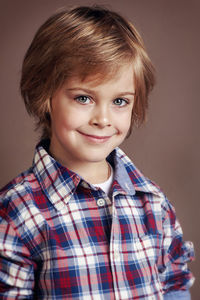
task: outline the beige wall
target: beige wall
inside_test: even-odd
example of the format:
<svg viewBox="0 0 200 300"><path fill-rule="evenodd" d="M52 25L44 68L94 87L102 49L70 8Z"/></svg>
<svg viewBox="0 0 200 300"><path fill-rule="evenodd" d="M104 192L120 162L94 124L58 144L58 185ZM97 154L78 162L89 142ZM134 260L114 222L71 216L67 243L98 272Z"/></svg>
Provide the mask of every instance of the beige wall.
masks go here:
<svg viewBox="0 0 200 300"><path fill-rule="evenodd" d="M200 7L200 0L108 0L95 2L106 4L130 19L142 34L151 57L157 69L157 85L151 96L151 103L149 111L149 119L146 125L133 133L131 137L124 143L123 148L131 157L139 168L149 177L159 184L176 207L177 214L183 226L185 239L191 239L195 244L197 257L199 253L199 222L200 216L198 203L199 199L200 173L200 154L199 125L200 103L199 98L200 90L199 73L200 65L199 61L200 47L199 37L200 19L199 15ZM33 131L33 121L27 116L18 90L21 62L24 54L38 26L52 13L58 8L68 5L94 3L94 1L74 0L68 1L56 0L0 0L0 35L1 39L0 54L0 86L1 100L0 121L1 131L0 139L1 143L0 152L0 186L4 185L13 177L26 168L30 166L34 147L38 139L37 135ZM199 300L199 291L200 263L198 257L191 267L197 279L196 283L192 289L193 300Z"/></svg>

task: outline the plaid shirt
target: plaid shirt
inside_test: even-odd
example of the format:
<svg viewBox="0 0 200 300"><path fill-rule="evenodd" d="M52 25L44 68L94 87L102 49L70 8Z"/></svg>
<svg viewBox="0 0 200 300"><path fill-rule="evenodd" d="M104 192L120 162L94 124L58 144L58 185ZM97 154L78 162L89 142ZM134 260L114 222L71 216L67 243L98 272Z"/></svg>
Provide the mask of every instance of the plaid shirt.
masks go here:
<svg viewBox="0 0 200 300"><path fill-rule="evenodd" d="M36 149L32 168L15 179L1 191L0 212L0 299L70 299L97 300L120 299L164 299L163 294L186 290L193 284L193 278L185 263L193 258L192 244L188 242L183 243L180 225L176 219L174 209L158 187L153 184L140 173L129 159L119 148L115 149L108 158L109 162L113 165L115 173L110 196L109 198L102 190L87 183L76 174L65 168L53 159L45 149L44 144L39 144Z"/></svg>

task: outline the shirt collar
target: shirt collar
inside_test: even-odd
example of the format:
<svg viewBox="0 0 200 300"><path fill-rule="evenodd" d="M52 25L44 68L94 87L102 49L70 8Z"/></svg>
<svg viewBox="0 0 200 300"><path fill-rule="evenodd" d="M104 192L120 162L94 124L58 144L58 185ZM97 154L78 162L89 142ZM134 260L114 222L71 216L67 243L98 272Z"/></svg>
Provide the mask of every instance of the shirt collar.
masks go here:
<svg viewBox="0 0 200 300"><path fill-rule="evenodd" d="M129 158L121 149L117 147L113 152L114 152L115 168L116 168L115 173L116 173L115 178L124 190L125 191L129 194L130 194L134 195L136 191L155 194L156 195L160 195L161 192L159 187L157 186L140 172Z"/></svg>
<svg viewBox="0 0 200 300"><path fill-rule="evenodd" d="M129 176L128 175L127 171L123 162L119 154L120 150L119 147L112 151L112 152L108 157L107 159L109 162L114 168L114 184L115 182L118 184L117 188L118 192L121 192L127 194L134 195L135 193L135 189Z"/></svg>
<svg viewBox="0 0 200 300"><path fill-rule="evenodd" d="M58 209L62 209L67 202L69 201L73 194L81 179L78 175L66 168L59 164L54 158L49 155L48 151L49 145L49 141L45 140L39 143L36 148L34 157L33 162L33 171L42 189L45 193L48 198Z"/></svg>
<svg viewBox="0 0 200 300"><path fill-rule="evenodd" d="M69 201L77 187L82 180L80 176L68 169L59 164L54 158L50 156L48 152L49 144L49 140L42 140L37 146L35 152L33 163L33 171L42 189L45 193L49 200L59 209L64 208L65 204ZM144 177L142 173L138 170L129 158L125 154L120 148L115 148L112 152L108 157L108 161L114 166L115 173L114 174L114 182L117 182L119 186L118 190L122 192L130 195L134 195L138 191L149 193L159 194L160 192L157 186L153 185L151 181Z"/></svg>

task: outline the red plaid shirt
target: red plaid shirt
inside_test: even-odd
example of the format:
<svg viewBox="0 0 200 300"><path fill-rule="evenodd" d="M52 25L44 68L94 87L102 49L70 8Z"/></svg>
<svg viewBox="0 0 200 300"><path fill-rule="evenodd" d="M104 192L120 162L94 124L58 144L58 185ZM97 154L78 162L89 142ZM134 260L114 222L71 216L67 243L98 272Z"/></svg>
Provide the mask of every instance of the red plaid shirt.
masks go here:
<svg viewBox="0 0 200 300"><path fill-rule="evenodd" d="M1 191L0 210L0 299L76 299L91 300L126 299L165 299L165 295L182 295L184 300L184 290L188 289L193 282L193 277L186 264L193 256L192 244L188 242L183 243L181 229L172 206L157 186L153 184L140 173L129 159L120 149L115 149L108 158L114 169L114 179L109 198L102 190L87 183L76 174L65 168L53 159L45 149L44 144L40 144L36 149L32 168L15 179Z"/></svg>

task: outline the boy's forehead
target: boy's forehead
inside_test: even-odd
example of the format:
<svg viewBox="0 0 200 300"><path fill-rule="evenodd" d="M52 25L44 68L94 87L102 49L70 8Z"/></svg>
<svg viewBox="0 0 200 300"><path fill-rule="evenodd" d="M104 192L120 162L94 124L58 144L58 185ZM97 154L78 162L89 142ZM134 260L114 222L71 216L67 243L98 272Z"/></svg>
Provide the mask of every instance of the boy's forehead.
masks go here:
<svg viewBox="0 0 200 300"><path fill-rule="evenodd" d="M132 79L134 84L134 69L132 65L133 64L124 64L124 65L113 68L108 70L104 70L102 69L97 71L93 73L94 72L89 73L85 76L77 75L72 76L66 80L65 84L69 85L73 85L79 83L82 85L86 84L94 87L109 82L114 82L119 80L127 74Z"/></svg>

